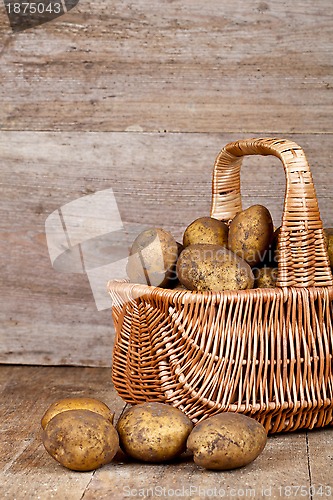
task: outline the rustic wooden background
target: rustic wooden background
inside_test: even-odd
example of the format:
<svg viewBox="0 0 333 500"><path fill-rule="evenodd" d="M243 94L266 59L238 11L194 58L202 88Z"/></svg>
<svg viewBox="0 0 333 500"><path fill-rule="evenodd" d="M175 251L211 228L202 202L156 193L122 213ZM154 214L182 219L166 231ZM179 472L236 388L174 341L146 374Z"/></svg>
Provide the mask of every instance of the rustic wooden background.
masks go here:
<svg viewBox="0 0 333 500"><path fill-rule="evenodd" d="M279 136L292 139L304 148L313 172L323 221L326 226L333 226L332 194L333 84L333 14L329 0L260 1L146 0L81 0L73 10L54 21L20 33L12 33L2 2L0 6L0 269L0 363L110 366L113 332L110 309L97 311L87 276L83 274L63 274L52 268L46 243L45 220L56 209L77 198L112 187L124 222L133 238L141 227L155 225L171 230L178 239L191 219L209 214L212 166L218 152L227 142L244 137ZM256 202L269 206L277 226L280 220L285 186L282 169L277 159L254 157L245 162L242 177L244 207Z"/></svg>

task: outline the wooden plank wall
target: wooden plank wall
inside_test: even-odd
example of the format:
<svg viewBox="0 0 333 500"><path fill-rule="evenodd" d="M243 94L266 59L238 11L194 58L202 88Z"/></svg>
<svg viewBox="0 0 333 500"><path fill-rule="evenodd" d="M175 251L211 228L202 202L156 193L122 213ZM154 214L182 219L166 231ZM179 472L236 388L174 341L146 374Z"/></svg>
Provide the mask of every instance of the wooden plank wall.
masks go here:
<svg viewBox="0 0 333 500"><path fill-rule="evenodd" d="M333 16L329 0L262 1L190 0L137 0L81 0L73 10L52 22L18 33L11 32L4 7L0 4L0 190L0 363L110 366L113 334L110 310L97 311L86 274L64 274L52 269L45 239L45 220L54 210L77 198L113 187L122 219L132 239L142 226L158 225L170 230L179 238L187 224L196 217L209 214L212 165L219 150L229 141L256 136L279 136L292 139L304 148L313 171L323 221L326 226L333 226L332 194L333 36ZM255 157L245 162L242 177L244 207L256 202L268 205L278 226L280 220L285 186L282 169L277 159Z"/></svg>

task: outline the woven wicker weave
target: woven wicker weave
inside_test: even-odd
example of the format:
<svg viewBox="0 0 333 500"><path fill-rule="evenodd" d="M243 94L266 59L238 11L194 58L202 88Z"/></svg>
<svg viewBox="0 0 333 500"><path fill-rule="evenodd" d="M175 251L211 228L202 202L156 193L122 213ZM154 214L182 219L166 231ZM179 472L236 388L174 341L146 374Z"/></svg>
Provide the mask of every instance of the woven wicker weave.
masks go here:
<svg viewBox="0 0 333 500"><path fill-rule="evenodd" d="M221 411L241 412L259 420L270 433L333 425L333 372L332 365L333 343L332 315L333 283L312 176L302 149L295 143L280 139L248 139L229 144L218 155L214 166L211 216L223 220L229 220L242 210L240 191L240 170L243 155L274 155L281 159L286 175L286 190L279 242L278 282L276 288L221 292L195 292L165 289L119 281L110 281L108 287L113 303L112 311L116 332L112 371L115 388L124 400L133 404L146 401L161 401L180 408L195 422Z"/></svg>

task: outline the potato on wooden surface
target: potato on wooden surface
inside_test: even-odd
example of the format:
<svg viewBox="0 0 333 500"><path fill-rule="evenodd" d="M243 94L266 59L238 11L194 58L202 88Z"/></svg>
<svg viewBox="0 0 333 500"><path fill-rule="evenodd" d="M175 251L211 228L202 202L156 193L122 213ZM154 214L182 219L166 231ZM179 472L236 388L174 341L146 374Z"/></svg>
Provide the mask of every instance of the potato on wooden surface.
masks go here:
<svg viewBox="0 0 333 500"><path fill-rule="evenodd" d="M113 423L114 415L105 403L93 398L79 397L73 397L69 398L65 398L54 402L47 410L41 419L41 423L43 430L51 419L56 416L56 415L65 411L77 409L85 409L100 414Z"/></svg>
<svg viewBox="0 0 333 500"><path fill-rule="evenodd" d="M269 267L265 267L258 269L254 270L255 281L254 286L256 288L274 288L276 285L277 276L278 272L277 268Z"/></svg>
<svg viewBox="0 0 333 500"><path fill-rule="evenodd" d="M227 290L238 290L252 288L254 283L254 277L250 266L242 259L229 250L219 245L212 245L196 244L187 246L181 253L177 263L177 274L180 282L189 290L206 291L204 290L217 292Z"/></svg>
<svg viewBox="0 0 333 500"><path fill-rule="evenodd" d="M178 256L181 246L176 241L170 233L160 228L151 228L140 233L134 241L130 250L127 266L127 274L131 282L163 287L169 286L176 280L175 267Z"/></svg>
<svg viewBox="0 0 333 500"><path fill-rule="evenodd" d="M119 448L119 438L116 430L110 421L100 414L87 410L69 410L58 414L50 420L42 434L42 440L45 447L49 454L58 462L69 469L77 471L89 471L100 467L108 463L112 460Z"/></svg>
<svg viewBox="0 0 333 500"><path fill-rule="evenodd" d="M261 205L253 205L235 216L230 225L228 237L228 248L241 257L252 267L260 263L264 262L267 252L273 236L274 228L271 215L267 208Z"/></svg>
<svg viewBox="0 0 333 500"><path fill-rule="evenodd" d="M186 440L193 427L192 421L182 412L176 408L163 403L151 402L136 405L127 410L120 418L117 424L121 448L128 455L136 459L148 462L162 462L171 460L180 455L186 448Z"/></svg>
<svg viewBox="0 0 333 500"><path fill-rule="evenodd" d="M195 463L207 469L220 470L225 470L237 468L247 465L254 460L264 449L267 439L267 435L263 426L258 422L251 418L241 414L227 412L215 415L204 420L197 424L189 436L187 443L187 448L193 453Z"/></svg>
<svg viewBox="0 0 333 500"><path fill-rule="evenodd" d="M184 248L192 244L217 244L223 246L227 246L228 240L228 226L222 221L209 217L201 217L192 222L186 229L183 236L183 242Z"/></svg>

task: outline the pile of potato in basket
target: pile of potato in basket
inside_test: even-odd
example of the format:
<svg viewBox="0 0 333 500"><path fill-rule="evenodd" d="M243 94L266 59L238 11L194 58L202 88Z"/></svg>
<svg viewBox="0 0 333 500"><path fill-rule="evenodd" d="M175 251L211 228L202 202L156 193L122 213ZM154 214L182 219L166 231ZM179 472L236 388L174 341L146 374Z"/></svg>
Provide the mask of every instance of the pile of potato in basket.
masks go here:
<svg viewBox="0 0 333 500"><path fill-rule="evenodd" d="M239 213L228 223L209 217L198 218L187 227L183 235L183 244L178 243L170 233L161 228L147 229L138 235L131 247L127 267L127 273L131 282L151 285L165 288L220 292L226 290L240 290L252 288L270 288L275 286L277 275L277 247L279 228L275 229L269 209L261 205L254 205ZM333 265L333 229L329 228L324 230L331 266Z"/></svg>

